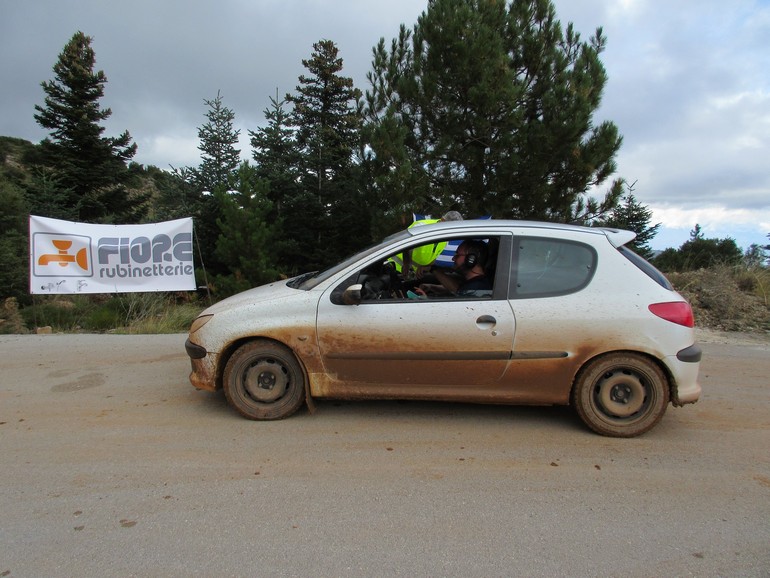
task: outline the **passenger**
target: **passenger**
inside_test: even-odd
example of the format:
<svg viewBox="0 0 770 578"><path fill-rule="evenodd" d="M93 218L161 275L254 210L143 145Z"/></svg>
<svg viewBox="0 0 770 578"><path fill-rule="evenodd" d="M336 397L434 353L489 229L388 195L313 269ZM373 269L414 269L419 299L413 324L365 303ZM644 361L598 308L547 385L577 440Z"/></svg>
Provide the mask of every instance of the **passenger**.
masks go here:
<svg viewBox="0 0 770 578"><path fill-rule="evenodd" d="M453 258L453 268L451 272L439 269L433 271L440 284L421 284L415 291L416 295L427 296L455 295L461 297L491 297L493 288L493 281L486 276L485 268L488 257L488 249L485 242L478 240L466 240L461 243Z"/></svg>
<svg viewBox="0 0 770 578"><path fill-rule="evenodd" d="M414 248L405 252L403 256L403 266L400 270L406 278L416 275L417 279L423 276L428 272L435 261L447 248L448 243L444 241ZM408 228L441 222L458 221L463 221L462 215L456 211L449 211L443 215L440 219L426 219L415 221ZM397 260L399 256L396 256L397 267L401 265Z"/></svg>

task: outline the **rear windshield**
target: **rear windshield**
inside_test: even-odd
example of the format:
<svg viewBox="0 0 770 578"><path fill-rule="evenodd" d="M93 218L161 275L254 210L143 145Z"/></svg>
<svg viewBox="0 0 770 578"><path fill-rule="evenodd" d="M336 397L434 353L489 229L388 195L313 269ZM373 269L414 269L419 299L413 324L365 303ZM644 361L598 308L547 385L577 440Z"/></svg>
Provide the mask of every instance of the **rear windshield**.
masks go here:
<svg viewBox="0 0 770 578"><path fill-rule="evenodd" d="M636 266L657 283L664 288L668 290L674 290L673 286L663 274L649 262L624 245L618 248L619 252L623 255Z"/></svg>

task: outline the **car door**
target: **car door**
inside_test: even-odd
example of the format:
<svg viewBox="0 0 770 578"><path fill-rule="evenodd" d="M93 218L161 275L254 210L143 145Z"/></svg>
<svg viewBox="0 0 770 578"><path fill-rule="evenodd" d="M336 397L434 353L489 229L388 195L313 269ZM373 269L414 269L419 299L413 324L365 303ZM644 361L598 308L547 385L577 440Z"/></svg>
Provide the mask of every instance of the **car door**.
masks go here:
<svg viewBox="0 0 770 578"><path fill-rule="evenodd" d="M497 267L495 282L495 294L490 298L392 299L363 302L357 306L340 304L331 298L332 288L320 299L317 318L317 332L319 349L327 376L336 393L359 396L406 395L457 398L480 395L486 390L494 391L511 356L515 327L512 310L506 296L508 267Z"/></svg>

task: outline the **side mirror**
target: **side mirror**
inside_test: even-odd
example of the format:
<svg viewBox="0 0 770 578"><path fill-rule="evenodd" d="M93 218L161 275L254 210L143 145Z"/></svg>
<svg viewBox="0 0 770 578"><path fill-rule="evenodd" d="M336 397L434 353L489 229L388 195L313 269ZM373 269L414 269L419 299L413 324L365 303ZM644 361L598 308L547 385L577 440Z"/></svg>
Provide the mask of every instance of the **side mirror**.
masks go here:
<svg viewBox="0 0 770 578"><path fill-rule="evenodd" d="M342 298L344 303L348 305L359 305L362 299L361 293L363 288L362 284L355 284L348 287L344 292Z"/></svg>

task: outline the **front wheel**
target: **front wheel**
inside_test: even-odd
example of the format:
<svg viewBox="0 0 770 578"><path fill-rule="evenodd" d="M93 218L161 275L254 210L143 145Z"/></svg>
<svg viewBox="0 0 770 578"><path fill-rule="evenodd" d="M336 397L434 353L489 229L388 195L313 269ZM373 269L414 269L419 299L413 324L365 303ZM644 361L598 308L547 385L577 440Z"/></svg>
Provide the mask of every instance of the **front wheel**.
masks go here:
<svg viewBox="0 0 770 578"><path fill-rule="evenodd" d="M246 418L257 420L273 420L288 417L299 409L305 398L305 381L302 369L293 353L279 344L267 341L253 341L243 345L236 350L226 364L223 379L223 387L225 395L230 405Z"/></svg>
<svg viewBox="0 0 770 578"><path fill-rule="evenodd" d="M582 369L576 378L572 393L572 403L583 422L598 434L615 437L634 437L646 432L659 422L666 410L669 402L669 383L663 371L654 363L641 355L630 353L618 353L600 357Z"/></svg>

